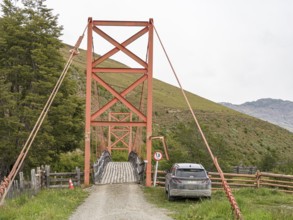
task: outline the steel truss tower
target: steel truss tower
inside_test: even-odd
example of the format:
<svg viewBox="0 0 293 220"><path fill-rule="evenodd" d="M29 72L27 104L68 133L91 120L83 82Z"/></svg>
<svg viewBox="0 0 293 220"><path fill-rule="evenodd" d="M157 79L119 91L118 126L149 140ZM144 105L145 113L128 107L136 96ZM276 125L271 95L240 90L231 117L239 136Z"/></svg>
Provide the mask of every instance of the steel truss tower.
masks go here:
<svg viewBox="0 0 293 220"><path fill-rule="evenodd" d="M153 67L153 20L145 21L109 21L93 20L89 17L88 22L87 51L86 89L86 107L85 130L85 157L84 180L84 185L89 185L90 178L90 159L91 127L96 126L105 127L109 127L109 133L113 132L114 127L127 128L130 132L135 128L144 127L146 130L145 134L146 150L146 160L148 161L146 169L146 186L151 186L151 171L152 149L152 89ZM122 75L125 74L135 74L139 77L121 92L117 90L102 78L99 74L113 74L113 73ZM105 67L102 63L118 52L122 52L138 64L139 68L121 68ZM110 36L101 29L106 26L115 27L135 27L140 30L128 38L128 39L121 43ZM112 95L112 99L102 106L93 111L92 94L92 85L94 81L101 87ZM144 86L144 82L146 85L146 107L144 112L125 97L132 91L139 86ZM145 61L126 47L144 35L147 35L146 54L147 59ZM106 53L95 59L93 56L94 36L97 35L111 44L114 47ZM118 102L126 108L130 116L137 120L113 120L113 113L110 115L112 107ZM107 120L100 120L100 116L108 114ZM128 150L133 149L129 141ZM117 136L118 140L122 141L122 137ZM125 146L128 142L123 141ZM115 149L113 146L111 150ZM128 140L131 140L130 136Z"/></svg>

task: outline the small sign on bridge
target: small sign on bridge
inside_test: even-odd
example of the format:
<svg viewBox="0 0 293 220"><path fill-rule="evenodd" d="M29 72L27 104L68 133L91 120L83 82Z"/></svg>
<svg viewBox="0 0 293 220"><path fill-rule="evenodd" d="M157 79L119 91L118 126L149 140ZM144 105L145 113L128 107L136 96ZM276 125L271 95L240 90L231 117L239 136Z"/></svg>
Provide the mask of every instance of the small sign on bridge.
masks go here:
<svg viewBox="0 0 293 220"><path fill-rule="evenodd" d="M160 161L163 157L163 156L162 152L159 151L155 151L153 157L156 162L155 170L155 174L153 184L154 182L154 188L156 185L157 174L158 168L158 161Z"/></svg>
<svg viewBox="0 0 293 220"><path fill-rule="evenodd" d="M154 156L153 156L156 161L160 161L161 160L163 156L162 152L158 151L155 151L154 154Z"/></svg>

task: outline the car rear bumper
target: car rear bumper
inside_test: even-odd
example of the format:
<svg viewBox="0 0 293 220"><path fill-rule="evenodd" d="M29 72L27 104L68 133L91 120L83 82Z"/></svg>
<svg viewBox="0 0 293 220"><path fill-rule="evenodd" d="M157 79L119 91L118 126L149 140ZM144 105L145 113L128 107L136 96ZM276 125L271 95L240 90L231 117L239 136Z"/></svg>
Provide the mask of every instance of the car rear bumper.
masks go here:
<svg viewBox="0 0 293 220"><path fill-rule="evenodd" d="M206 197L211 197L211 189L204 189L196 190L180 189L171 189L170 192L170 196L183 197L195 198Z"/></svg>

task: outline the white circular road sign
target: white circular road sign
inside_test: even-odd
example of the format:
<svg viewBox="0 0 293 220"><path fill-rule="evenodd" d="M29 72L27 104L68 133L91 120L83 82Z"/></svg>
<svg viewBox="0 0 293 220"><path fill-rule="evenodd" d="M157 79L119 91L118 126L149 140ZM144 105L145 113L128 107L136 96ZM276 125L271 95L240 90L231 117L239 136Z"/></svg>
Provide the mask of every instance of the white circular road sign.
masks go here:
<svg viewBox="0 0 293 220"><path fill-rule="evenodd" d="M161 160L163 156L162 152L158 151L155 151L154 154L154 159L157 161Z"/></svg>

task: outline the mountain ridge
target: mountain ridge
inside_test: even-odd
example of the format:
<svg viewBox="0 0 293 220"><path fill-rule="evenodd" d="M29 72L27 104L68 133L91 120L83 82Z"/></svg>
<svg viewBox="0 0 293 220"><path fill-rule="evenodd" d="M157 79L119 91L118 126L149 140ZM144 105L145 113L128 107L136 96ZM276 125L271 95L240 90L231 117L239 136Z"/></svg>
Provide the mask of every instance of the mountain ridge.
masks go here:
<svg viewBox="0 0 293 220"><path fill-rule="evenodd" d="M279 126L293 132L293 102L287 100L268 98L263 98L255 101L246 102L242 104L238 105L226 102L221 102L220 104L237 111L246 114L263 120Z"/></svg>

